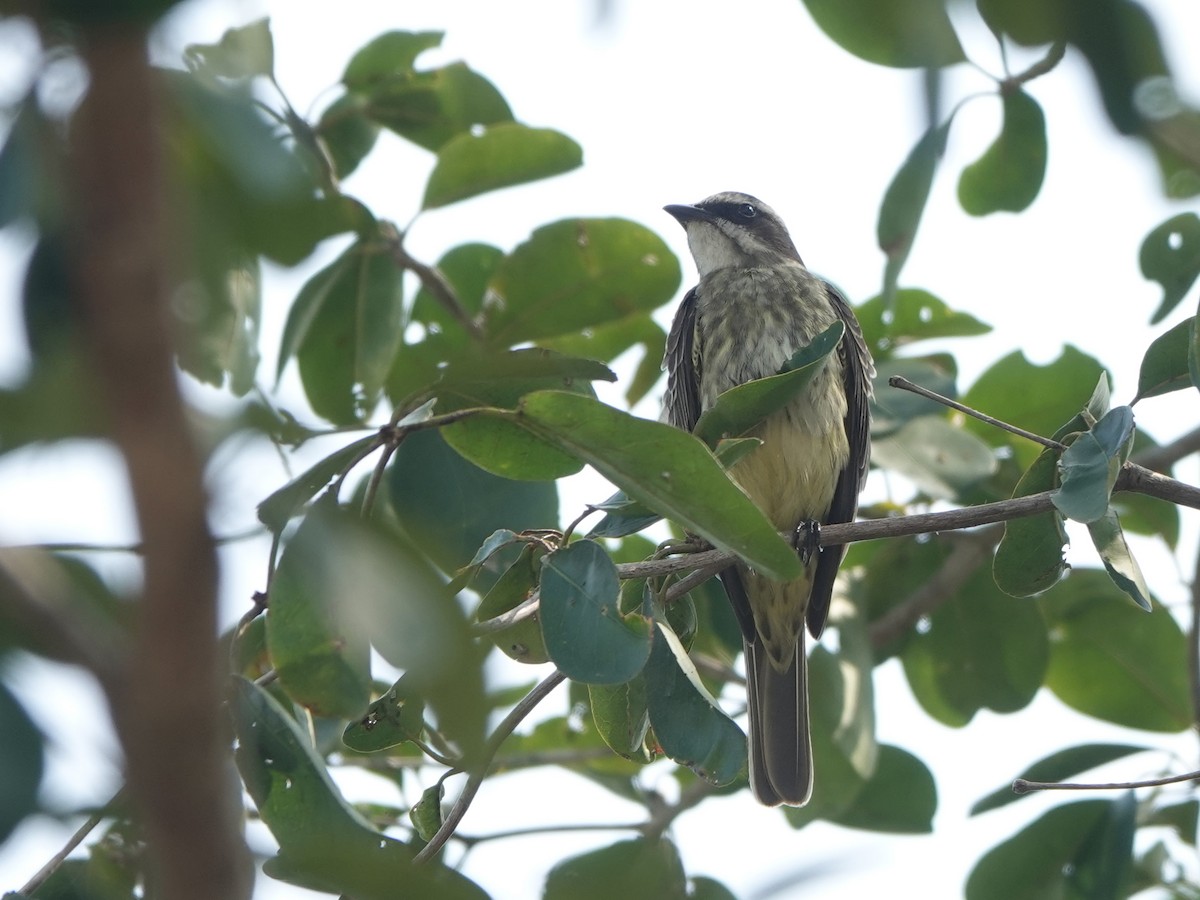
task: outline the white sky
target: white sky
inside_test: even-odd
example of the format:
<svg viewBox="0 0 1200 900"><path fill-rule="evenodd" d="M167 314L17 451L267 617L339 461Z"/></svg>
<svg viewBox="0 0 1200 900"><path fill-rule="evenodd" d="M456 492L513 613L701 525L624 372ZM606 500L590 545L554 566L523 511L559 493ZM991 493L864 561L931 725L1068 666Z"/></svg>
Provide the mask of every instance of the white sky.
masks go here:
<svg viewBox="0 0 1200 900"><path fill-rule="evenodd" d="M158 49L162 60L175 59L185 43L216 41L226 27L271 15L279 81L299 112L317 115L353 51L385 29L446 30L445 45L421 58L425 66L461 58L495 82L523 122L560 129L583 144L586 165L568 175L422 215L410 234L409 250L431 261L453 243L481 239L509 249L540 224L573 215L620 215L660 231L683 261L686 283L695 277L682 232L660 207L730 189L757 194L781 212L809 266L837 281L857 303L877 293L884 261L873 237L882 191L924 127L919 76L853 59L816 30L799 0L766 0L734 6L717 0L612 1L612 16L599 21L590 2L446 0L423 3L194 0L178 10ZM1191 311L1180 308L1164 327L1146 327L1160 290L1138 274L1137 249L1146 231L1187 206L1162 201L1150 153L1110 130L1081 59L1071 52L1058 70L1028 87L1046 111L1051 150L1043 192L1026 214L973 219L957 208L956 174L991 142L1000 121L996 97L977 98L959 114L902 285L924 288L996 327L994 335L944 344L960 361L960 389L1013 347L1047 363L1067 341L1098 357L1115 372L1115 403L1132 397L1142 352L1152 337ZM1196 759L1194 739L1119 732L1071 712L1046 694L1017 716L982 714L963 731L936 726L915 704L895 661L877 669L878 738L915 752L931 766L940 792L935 836L925 838L877 836L818 823L797 833L744 792L686 813L672 830L689 874L712 874L742 897L885 896L902 885L931 898L960 896L966 874L982 852L1063 798L1030 798L977 820L965 818L968 806L1039 757L1079 742L1117 739L1175 748L1186 767ZM115 460L89 445L9 453L0 463L0 542L132 540L134 533ZM117 786L113 744L87 680L31 663L15 672L21 693L53 740L47 796L62 802L105 799ZM638 811L574 776L544 773L486 781L462 829L471 835L532 825L631 820ZM606 845L627 835L597 832L485 843L471 853L465 870L499 898L537 897L548 865L568 854ZM407 223L417 208L432 156L387 138L345 186L381 216ZM255 451L256 467L231 473L228 455L214 466L217 529L230 534L253 523L253 505L286 478L271 454ZM23 364L16 292L29 235L0 233L0 380L14 380ZM1200 58L1184 39L1200 34L1200 7L1192 0L1150 1L1185 96L1200 103ZM38 819L0 849L0 890L17 888L60 846L70 829ZM1138 405L1139 424L1163 442L1196 424L1196 395L1189 391ZM266 552L258 542L226 554L226 607L231 618L261 582ZM298 273L273 273L266 307L264 381L273 370L279 327L308 266ZM1168 554L1139 544L1139 557L1153 588L1168 604L1186 602L1179 565ZM953 9L970 57L992 73L1000 70L995 44L966 3ZM22 30L0 27L0 99L12 100L21 70ZM961 65L945 80L946 105L991 85L982 73ZM564 518L605 489L583 478L564 499ZM1118 769L1121 778L1155 774L1167 759L1147 755ZM822 880L770 893L791 872L821 870ZM1190 573L1198 529L1188 513L1181 569ZM264 878L258 889L263 899L309 895ZM1094 565L1084 536L1071 555L1076 563ZM360 800L380 786L373 780L347 784ZM1200 481L1194 459L1176 471L1191 484ZM515 681L539 674L524 668L504 673ZM1020 71L1033 58L1017 53L1012 68ZM313 266L338 251L331 245L319 251ZM654 416L657 393L638 412Z"/></svg>

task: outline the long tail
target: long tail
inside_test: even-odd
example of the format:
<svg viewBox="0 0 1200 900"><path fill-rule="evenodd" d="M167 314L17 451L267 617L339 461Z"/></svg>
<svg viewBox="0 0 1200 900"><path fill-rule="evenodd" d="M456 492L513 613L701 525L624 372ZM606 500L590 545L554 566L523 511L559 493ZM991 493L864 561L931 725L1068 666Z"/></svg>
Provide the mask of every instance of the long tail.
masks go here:
<svg viewBox="0 0 1200 900"><path fill-rule="evenodd" d="M807 664L802 629L795 657L789 669L782 673L773 667L758 636L744 642L747 678L748 682L750 784L758 800L763 804L801 806L808 802L812 793L813 773L807 682Z"/></svg>

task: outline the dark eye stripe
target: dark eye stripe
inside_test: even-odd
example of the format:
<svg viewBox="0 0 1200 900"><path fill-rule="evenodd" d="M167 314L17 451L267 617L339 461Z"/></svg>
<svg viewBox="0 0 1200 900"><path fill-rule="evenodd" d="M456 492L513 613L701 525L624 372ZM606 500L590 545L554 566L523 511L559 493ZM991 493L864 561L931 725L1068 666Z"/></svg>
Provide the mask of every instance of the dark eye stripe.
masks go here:
<svg viewBox="0 0 1200 900"><path fill-rule="evenodd" d="M754 205L747 203L724 202L720 203L703 204L702 207L715 215L731 221L748 222L758 218L758 210Z"/></svg>

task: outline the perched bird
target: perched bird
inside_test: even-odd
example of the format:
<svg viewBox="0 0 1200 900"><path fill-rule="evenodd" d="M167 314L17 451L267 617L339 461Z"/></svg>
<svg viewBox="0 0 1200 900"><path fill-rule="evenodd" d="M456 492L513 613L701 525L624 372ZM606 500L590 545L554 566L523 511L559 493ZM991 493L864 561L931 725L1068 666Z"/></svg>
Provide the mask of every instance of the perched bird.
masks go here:
<svg viewBox="0 0 1200 900"><path fill-rule="evenodd" d="M869 402L874 367L853 312L839 290L807 270L783 222L770 207L750 195L726 191L692 205L668 205L664 209L684 226L700 283L686 294L674 318L663 363L668 373L663 420L688 432L722 392L747 381L777 374L791 356L839 318L847 327L837 350L798 398L760 423L755 433L764 444L731 467L731 476L779 530L793 533L805 573L790 582L775 582L739 564L720 575L743 634L748 687L750 782L756 797L766 805L803 805L810 799L813 781L804 627L817 639L825 626L835 576L846 549L842 546L818 547L819 525L853 521L869 458Z"/></svg>

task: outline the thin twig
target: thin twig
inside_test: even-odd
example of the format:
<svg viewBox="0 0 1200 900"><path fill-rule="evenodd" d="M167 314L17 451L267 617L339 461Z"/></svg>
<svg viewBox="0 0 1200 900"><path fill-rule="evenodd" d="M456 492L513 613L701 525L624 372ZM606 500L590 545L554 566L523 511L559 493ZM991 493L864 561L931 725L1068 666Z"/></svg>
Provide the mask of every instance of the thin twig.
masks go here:
<svg viewBox="0 0 1200 900"><path fill-rule="evenodd" d="M914 383L902 376L895 375L888 379L889 386L914 393L972 417L987 424L1042 445L1048 448L1061 451L1066 449L1066 445L1025 430L988 415Z"/></svg>
<svg viewBox="0 0 1200 900"><path fill-rule="evenodd" d="M717 786L702 779L697 779L681 791L679 799L674 803L661 805L652 811L650 818L639 829L647 840L658 840L680 814L694 807L716 791Z"/></svg>
<svg viewBox="0 0 1200 900"><path fill-rule="evenodd" d="M567 832L606 831L635 831L642 827L640 823L596 823L594 824L575 824L544 826L536 826L502 831L487 835L471 836L456 834L455 839L469 846L473 846L491 841L546 834L557 834Z"/></svg>
<svg viewBox="0 0 1200 900"><path fill-rule="evenodd" d="M1166 785L1200 780L1200 771L1195 771L1187 774L1140 781L1104 783L1036 782L1018 778L1012 783L1013 793L1022 794L1044 790L1125 790Z"/></svg>
<svg viewBox="0 0 1200 900"><path fill-rule="evenodd" d="M502 743L528 714L567 677L560 671L555 670L526 695L508 714L489 738L483 752L483 756L476 768L470 773L461 793L440 827L430 841L414 858L414 862L421 863L433 858L442 848L454 832L468 809L490 767L490 763Z"/></svg>
<svg viewBox="0 0 1200 900"><path fill-rule="evenodd" d="M124 787L122 787L81 825L71 836L61 850L54 854L46 863L19 891L20 896L32 896L57 870L67 858L104 819L113 806L123 799Z"/></svg>
<svg viewBox="0 0 1200 900"><path fill-rule="evenodd" d="M454 288L440 271L412 257L403 245L403 236L392 223L381 223L381 234L388 242L394 260L398 266L414 273L429 292L473 339L481 341L483 337L483 332L478 322L471 316L463 305Z"/></svg>
<svg viewBox="0 0 1200 900"><path fill-rule="evenodd" d="M1061 62L1065 55L1066 43L1061 41L1052 45L1046 56L1021 73L1006 79L1000 85L1002 93L1013 92L1026 83L1050 72Z"/></svg>

